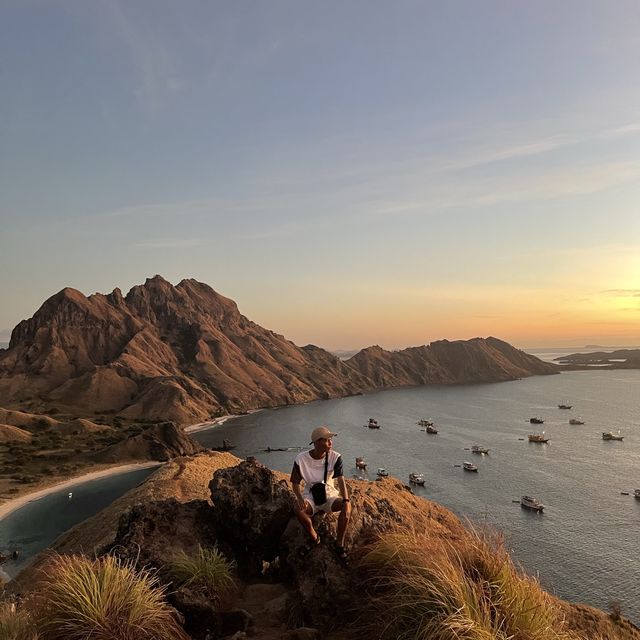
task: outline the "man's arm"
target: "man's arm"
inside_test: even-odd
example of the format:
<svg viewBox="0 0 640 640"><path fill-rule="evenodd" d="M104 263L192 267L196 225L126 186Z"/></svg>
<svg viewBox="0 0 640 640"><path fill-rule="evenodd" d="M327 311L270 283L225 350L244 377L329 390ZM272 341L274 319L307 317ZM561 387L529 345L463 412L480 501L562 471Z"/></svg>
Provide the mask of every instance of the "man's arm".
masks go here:
<svg viewBox="0 0 640 640"><path fill-rule="evenodd" d="M302 496L302 492L300 483L303 479L298 463L294 463L291 475L290 480L292 484L292 488L298 504L299 508L304 509L304 499Z"/></svg>
<svg viewBox="0 0 640 640"><path fill-rule="evenodd" d="M340 476L335 479L338 485L338 489L342 498L349 501L349 494L348 490L344 476Z"/></svg>
<svg viewBox="0 0 640 640"><path fill-rule="evenodd" d="M303 510L305 501L302 495L301 487L299 483L292 483L292 488L295 495L298 507Z"/></svg>

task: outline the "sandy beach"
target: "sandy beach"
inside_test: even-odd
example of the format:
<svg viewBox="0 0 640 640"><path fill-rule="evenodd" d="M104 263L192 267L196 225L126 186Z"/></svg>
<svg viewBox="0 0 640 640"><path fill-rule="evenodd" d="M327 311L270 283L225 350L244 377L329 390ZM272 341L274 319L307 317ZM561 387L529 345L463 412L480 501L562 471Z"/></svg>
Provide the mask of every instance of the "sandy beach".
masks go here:
<svg viewBox="0 0 640 640"><path fill-rule="evenodd" d="M0 520L26 504L40 499L52 493L81 484L93 480L134 470L160 466L165 463L154 461L139 463L132 463L104 468L57 482L48 486L9 500L0 505Z"/></svg>
<svg viewBox="0 0 640 640"><path fill-rule="evenodd" d="M188 426L184 428L184 433L193 433L213 428L222 424L230 419L240 417L240 415L246 415L255 413L264 410L262 409L257 409L246 412L246 414L228 414L217 418L213 420Z"/></svg>
<svg viewBox="0 0 640 640"><path fill-rule="evenodd" d="M238 417L232 414L227 414L229 415L222 416L213 420L201 423L190 425L183 429L185 433L192 433L210 429L222 424L231 418Z"/></svg>

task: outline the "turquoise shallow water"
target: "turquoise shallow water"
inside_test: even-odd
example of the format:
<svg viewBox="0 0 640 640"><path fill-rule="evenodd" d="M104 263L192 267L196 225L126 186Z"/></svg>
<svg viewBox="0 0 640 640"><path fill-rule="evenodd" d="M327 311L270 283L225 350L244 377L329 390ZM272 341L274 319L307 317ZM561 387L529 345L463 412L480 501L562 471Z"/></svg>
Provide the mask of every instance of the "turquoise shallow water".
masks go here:
<svg viewBox="0 0 640 640"><path fill-rule="evenodd" d="M18 550L20 554L17 561L9 560L2 568L6 575L13 576L36 554L50 545L58 535L104 508L120 496L143 481L156 468L152 467L127 472L78 484L48 495L36 501L27 504L0 521L0 550L7 551ZM67 497L71 491L72 498Z"/></svg>
<svg viewBox="0 0 640 640"><path fill-rule="evenodd" d="M379 465L406 482L410 471L423 472L428 482L414 492L443 504L460 516L489 525L504 533L515 558L531 573L538 574L544 586L561 597L605 608L611 600L621 601L624 614L640 624L640 554L636 553L640 534L640 500L619 494L640 486L640 371L589 371L530 378L514 382L471 386L405 388L260 412L230 420L217 427L194 435L206 446L219 446L226 437L238 446L233 452L242 457L253 455L268 466L289 473L296 451L264 453L266 447L307 446L310 429L325 422L340 433L333 446L343 454L348 477L356 473L355 456L364 456L368 461L372 480ZM86 493L77 486L69 503L66 490L29 505L0 521L0 549L20 547L22 564L31 554L49 545L59 533L94 513L141 481L150 470L85 483ZM523 494L533 495L548 505L543 515L532 514L513 502ZM441 431L434 436L421 432L415 422L422 417L434 420ZM546 446L527 443L526 435L543 428L551 440ZM603 442L600 432L622 429L624 442ZM458 465L469 458L479 466L479 474L464 473ZM468 449L474 443L490 448L489 456L473 456ZM377 417L384 427L377 431L362 427L369 417ZM527 422L532 415L546 419L543 427L535 427ZM568 419L579 415L587 424L570 427ZM557 404L567 400L575 406L571 411L558 410ZM8 564L8 573L14 573L17 565Z"/></svg>
<svg viewBox="0 0 640 640"><path fill-rule="evenodd" d="M364 456L369 464L369 479L374 479L376 467L384 467L393 475L407 482L410 471L425 472L426 486L414 491L448 507L461 517L488 524L504 533L515 558L531 573L538 575L544 586L561 597L606 608L611 600L621 601L625 614L640 623L640 554L636 551L640 536L640 501L633 498L633 489L640 486L640 371L590 371L565 373L496 384L447 387L414 387L261 412L231 420L216 428L196 434L203 444L216 447L227 437L237 446L237 456L254 455L268 466L289 473L295 452L262 452L263 447L306 446L311 428L327 422L338 434L333 446L343 454L348 475L355 474L355 456ZM524 494L534 495L548 506L542 516L527 511L512 501ZM424 417L434 420L440 430L437 436L418 431L417 420ZM526 436L543 428L551 440L547 445L529 444ZM600 432L620 429L625 436L624 442L604 442ZM469 458L479 466L479 474L464 473L458 465ZM472 455L468 448L475 443L491 448L488 456ZM377 418L384 427L377 431L363 428L369 416ZM541 428L530 425L527 418L540 415L546 422ZM587 424L581 426L569 426L568 418L580 416ZM565 400L575 405L571 411L558 410L557 405Z"/></svg>

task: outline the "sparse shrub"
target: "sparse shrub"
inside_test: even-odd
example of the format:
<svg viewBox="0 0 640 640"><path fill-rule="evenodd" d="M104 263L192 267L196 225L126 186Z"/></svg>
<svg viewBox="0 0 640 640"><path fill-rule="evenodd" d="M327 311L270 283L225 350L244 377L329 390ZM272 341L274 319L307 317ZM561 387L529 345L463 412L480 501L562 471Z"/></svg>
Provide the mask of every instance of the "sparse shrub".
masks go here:
<svg viewBox="0 0 640 640"><path fill-rule="evenodd" d="M137 571L131 563L121 561L111 555L92 560L83 556L54 556L44 569L35 616L43 640L188 640L187 636L176 621L173 611L165 601L165 590L160 586L157 577L145 570Z"/></svg>
<svg viewBox="0 0 640 640"><path fill-rule="evenodd" d="M22 608L18 608L12 603L6 602L0 604L0 640L38 640L39 637L36 631L32 620L28 613Z"/></svg>
<svg viewBox="0 0 640 640"><path fill-rule="evenodd" d="M224 596L234 588L233 570L234 565L223 556L216 547L210 548L203 548L199 545L197 555L191 557L182 551L177 560L171 565L171 575L177 584L190 587L203 593L216 603L220 603Z"/></svg>
<svg viewBox="0 0 640 640"><path fill-rule="evenodd" d="M364 573L367 597L363 599L361 631L381 640L503 640L562 640L574 637L564 630L564 620L549 594L544 591L536 580L525 575L516 568L501 542L471 533L466 540L452 541L422 537L413 533L402 532L388 535L378 541L363 558L359 567Z"/></svg>
<svg viewBox="0 0 640 640"><path fill-rule="evenodd" d="M608 606L609 610L610 619L614 622L619 622L622 617L622 607L620 601L611 601Z"/></svg>

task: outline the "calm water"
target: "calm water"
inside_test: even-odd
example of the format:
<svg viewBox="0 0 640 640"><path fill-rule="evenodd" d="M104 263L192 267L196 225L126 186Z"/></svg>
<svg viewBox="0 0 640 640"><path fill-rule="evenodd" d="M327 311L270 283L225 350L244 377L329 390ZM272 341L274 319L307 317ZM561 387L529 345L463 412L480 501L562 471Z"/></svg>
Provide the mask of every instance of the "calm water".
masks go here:
<svg viewBox="0 0 640 640"><path fill-rule="evenodd" d="M71 527L101 510L127 491L141 483L156 468L152 467L123 473L82 483L48 495L13 512L0 521L0 551L4 551L17 549L20 553L18 560L10 560L0 567L6 575L13 576L36 554L51 545L57 536ZM67 497L72 491L72 498Z"/></svg>
<svg viewBox="0 0 640 640"><path fill-rule="evenodd" d="M640 486L640 371L586 371L539 377L506 383L451 387L416 387L260 412L229 421L216 428L195 435L204 445L217 446L227 437L237 446L237 456L253 455L270 467L289 473L295 452L261 452L262 447L306 446L311 428L325 422L339 433L333 444L344 456L348 475L356 473L354 458L362 454L369 463L369 477L374 479L376 467L384 467L393 475L405 481L410 471L425 472L427 486L414 491L446 506L460 516L487 523L505 533L515 558L531 573L537 574L546 588L564 598L606 608L611 600L621 601L625 615L640 623L640 501L633 498L633 489ZM513 502L523 494L532 494L548 506L543 515L528 512ZM441 431L436 435L426 435L415 423L420 417L434 420ZM527 435L543 428L551 441L546 445L528 443ZM604 442L600 432L620 429L625 437L624 442ZM465 473L458 465L468 458L479 466L479 474ZM472 455L466 448L478 443L491 449L488 456ZM362 426L371 415L384 426L378 432ZM546 421L542 427L528 424L528 417L539 416ZM568 425L569 418L579 416L587 423L581 427ZM571 411L559 410L556 405L564 400L575 406Z"/></svg>

